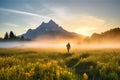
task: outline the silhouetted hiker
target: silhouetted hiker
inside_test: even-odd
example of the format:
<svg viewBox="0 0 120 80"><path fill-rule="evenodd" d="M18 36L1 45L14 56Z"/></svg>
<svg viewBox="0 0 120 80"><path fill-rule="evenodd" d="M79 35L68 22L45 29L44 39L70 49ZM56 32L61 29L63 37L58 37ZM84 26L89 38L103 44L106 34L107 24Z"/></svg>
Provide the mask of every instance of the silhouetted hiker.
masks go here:
<svg viewBox="0 0 120 80"><path fill-rule="evenodd" d="M68 44L66 45L68 53L69 53L69 51L71 47L70 43L68 41Z"/></svg>

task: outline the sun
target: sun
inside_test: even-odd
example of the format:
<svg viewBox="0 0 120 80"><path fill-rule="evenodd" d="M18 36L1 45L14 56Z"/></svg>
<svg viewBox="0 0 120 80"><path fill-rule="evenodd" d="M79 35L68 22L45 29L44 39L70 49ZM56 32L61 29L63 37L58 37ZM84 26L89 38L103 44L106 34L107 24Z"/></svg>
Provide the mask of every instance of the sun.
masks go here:
<svg viewBox="0 0 120 80"><path fill-rule="evenodd" d="M75 30L76 33L81 34L85 36L91 36L92 35L92 31L96 28L88 27L77 27L79 28Z"/></svg>
<svg viewBox="0 0 120 80"><path fill-rule="evenodd" d="M92 35L88 32L80 31L76 31L76 33L86 36L90 36Z"/></svg>

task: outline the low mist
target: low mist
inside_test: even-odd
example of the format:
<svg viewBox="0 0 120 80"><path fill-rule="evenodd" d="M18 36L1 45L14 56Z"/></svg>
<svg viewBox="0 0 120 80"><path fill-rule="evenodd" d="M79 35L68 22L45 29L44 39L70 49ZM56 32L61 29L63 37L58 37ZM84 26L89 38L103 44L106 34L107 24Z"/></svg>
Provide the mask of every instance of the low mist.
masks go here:
<svg viewBox="0 0 120 80"><path fill-rule="evenodd" d="M72 49L84 49L99 48L120 48L120 44L116 42L108 42L110 41L104 42L87 42L81 41L81 42L71 39L67 40L69 39L64 39L66 40L62 39L51 40L53 39L49 40L43 40L29 41L20 41L16 42L18 41L14 42L16 41L4 42L0 42L0 48L64 48L65 49L66 48L66 44L69 42L71 46Z"/></svg>

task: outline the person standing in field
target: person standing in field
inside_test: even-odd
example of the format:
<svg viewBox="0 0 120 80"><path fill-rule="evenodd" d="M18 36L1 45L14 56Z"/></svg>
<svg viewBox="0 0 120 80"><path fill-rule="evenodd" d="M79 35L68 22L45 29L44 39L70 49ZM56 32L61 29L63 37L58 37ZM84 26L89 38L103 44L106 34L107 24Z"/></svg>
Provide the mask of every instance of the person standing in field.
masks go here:
<svg viewBox="0 0 120 80"><path fill-rule="evenodd" d="M68 44L66 45L68 53L69 53L69 51L71 47L70 43L68 41Z"/></svg>

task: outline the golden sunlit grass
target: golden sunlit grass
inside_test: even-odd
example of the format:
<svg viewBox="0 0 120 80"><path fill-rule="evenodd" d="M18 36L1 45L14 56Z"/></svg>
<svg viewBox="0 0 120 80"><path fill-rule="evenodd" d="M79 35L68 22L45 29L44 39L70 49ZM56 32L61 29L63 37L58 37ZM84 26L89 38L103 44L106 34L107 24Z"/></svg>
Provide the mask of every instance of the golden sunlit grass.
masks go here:
<svg viewBox="0 0 120 80"><path fill-rule="evenodd" d="M37 48L31 49L33 48L27 48L23 49L19 48L12 48L10 49L0 49L0 80L119 80L120 78L120 49L78 49L72 50L71 53L66 53L66 50L64 49L57 49L53 48L49 49Z"/></svg>

